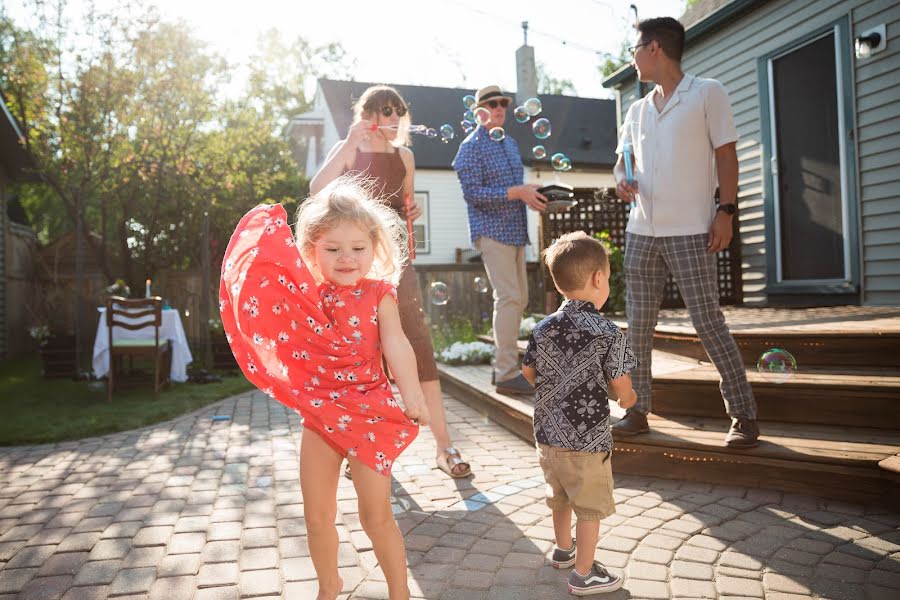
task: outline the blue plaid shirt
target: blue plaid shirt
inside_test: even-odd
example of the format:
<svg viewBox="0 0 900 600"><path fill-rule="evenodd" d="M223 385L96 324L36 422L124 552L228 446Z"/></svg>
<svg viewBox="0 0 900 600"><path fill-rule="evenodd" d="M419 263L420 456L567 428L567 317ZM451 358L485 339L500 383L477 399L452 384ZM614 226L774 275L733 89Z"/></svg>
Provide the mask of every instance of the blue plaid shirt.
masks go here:
<svg viewBox="0 0 900 600"><path fill-rule="evenodd" d="M524 246L529 244L526 205L520 201L507 200L507 188L523 184L524 172L517 143L508 135L500 142L491 140L486 128L479 126L460 145L452 165L457 172L467 206L470 239L473 244L480 237L484 236L507 245Z"/></svg>

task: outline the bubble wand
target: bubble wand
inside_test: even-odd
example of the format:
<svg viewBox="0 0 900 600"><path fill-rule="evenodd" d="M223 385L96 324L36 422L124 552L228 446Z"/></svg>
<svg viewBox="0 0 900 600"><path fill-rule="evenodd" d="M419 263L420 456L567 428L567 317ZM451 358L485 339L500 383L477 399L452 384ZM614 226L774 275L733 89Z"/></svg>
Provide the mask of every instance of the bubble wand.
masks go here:
<svg viewBox="0 0 900 600"><path fill-rule="evenodd" d="M410 260L414 260L416 256L415 249L415 240L412 220L409 216L410 204L410 197L408 193L404 195L404 210L406 218L407 231L408 235L409 251Z"/></svg>
<svg viewBox="0 0 900 600"><path fill-rule="evenodd" d="M625 165L626 175L626 181L630 186L634 186L634 181L632 161L632 144L628 139L623 142L623 160ZM626 206L630 209L634 207L636 202L633 196L632 201Z"/></svg>
<svg viewBox="0 0 900 600"><path fill-rule="evenodd" d="M632 160L632 147L631 142L627 140L623 142L623 157L625 166L627 183L633 187L634 182Z"/></svg>

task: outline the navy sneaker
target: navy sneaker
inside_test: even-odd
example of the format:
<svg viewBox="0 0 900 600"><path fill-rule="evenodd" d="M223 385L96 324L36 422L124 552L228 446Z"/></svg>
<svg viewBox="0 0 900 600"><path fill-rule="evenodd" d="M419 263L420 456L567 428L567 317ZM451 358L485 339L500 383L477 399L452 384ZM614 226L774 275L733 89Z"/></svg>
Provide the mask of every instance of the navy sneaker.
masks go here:
<svg viewBox="0 0 900 600"><path fill-rule="evenodd" d="M562 549L558 546L554 546L554 550L551 559L551 563L553 567L558 569L571 567L575 564L576 558L576 545L573 537L572 548L567 550Z"/></svg>
<svg viewBox="0 0 900 600"><path fill-rule="evenodd" d="M583 577L573 570L568 580L568 593L578 596L582 596L612 592L621 588L624 582L621 577L610 572L598 561L594 561L591 569L587 576Z"/></svg>

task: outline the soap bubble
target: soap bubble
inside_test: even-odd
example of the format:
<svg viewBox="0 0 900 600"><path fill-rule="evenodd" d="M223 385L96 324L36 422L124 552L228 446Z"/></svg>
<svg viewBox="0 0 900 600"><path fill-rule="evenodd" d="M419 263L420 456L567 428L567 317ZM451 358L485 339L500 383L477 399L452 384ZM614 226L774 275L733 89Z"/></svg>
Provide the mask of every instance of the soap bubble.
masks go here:
<svg viewBox="0 0 900 600"><path fill-rule="evenodd" d="M434 281L430 287L430 297L432 304L439 306L443 306L447 304L450 298L449 289L446 283L439 281Z"/></svg>
<svg viewBox="0 0 900 600"><path fill-rule="evenodd" d="M480 276L474 277L473 283L475 291L481 294L487 294L489 287L488 282L486 278Z"/></svg>
<svg viewBox="0 0 900 600"><path fill-rule="evenodd" d="M443 142L445 143L454 138L455 134L453 127L449 124L445 124L440 127L440 134Z"/></svg>
<svg viewBox="0 0 900 600"><path fill-rule="evenodd" d="M484 126L490 119L490 111L483 107L479 107L473 111L474 115L475 122L480 125Z"/></svg>
<svg viewBox="0 0 900 600"><path fill-rule="evenodd" d="M469 122L473 124L475 123L475 119L474 112L471 110L466 110L463 116L463 120Z"/></svg>
<svg viewBox="0 0 900 600"><path fill-rule="evenodd" d="M537 145L532 148L533 156L537 159L542 159L546 157L547 153L545 147L542 145Z"/></svg>
<svg viewBox="0 0 900 600"><path fill-rule="evenodd" d="M519 106L514 109L514 116L517 122L524 123L528 121L530 117L526 109L522 106Z"/></svg>
<svg viewBox="0 0 900 600"><path fill-rule="evenodd" d="M553 168L559 171L566 171L571 170L572 166L571 159L562 153L555 153L551 158L551 164Z"/></svg>
<svg viewBox="0 0 900 600"><path fill-rule="evenodd" d="M464 107L468 110L473 109L476 103L476 98L472 95L465 95L462 100Z"/></svg>
<svg viewBox="0 0 900 600"><path fill-rule="evenodd" d="M435 138L439 135L437 131L433 128L430 127L425 130L425 135L430 138Z"/></svg>
<svg viewBox="0 0 900 600"><path fill-rule="evenodd" d="M539 114L542 110L542 105L541 101L537 98L530 98L523 103L523 107L530 116L534 116Z"/></svg>
<svg viewBox="0 0 900 600"><path fill-rule="evenodd" d="M501 127L494 127L489 132L489 136L491 140L496 141L502 141L505 137L505 130Z"/></svg>
<svg viewBox="0 0 900 600"><path fill-rule="evenodd" d="M460 124L464 133L467 134L471 133L475 128L475 124L469 121L464 120L460 122Z"/></svg>
<svg viewBox="0 0 900 600"><path fill-rule="evenodd" d="M551 125L549 120L545 118L539 118L532 125L533 132L536 138L543 139L550 137L551 133Z"/></svg>
<svg viewBox="0 0 900 600"><path fill-rule="evenodd" d="M772 348L762 353L757 362L757 370L762 375L763 379L769 382L779 384L784 383L792 377L797 368L797 363L795 357L789 352L783 349L777 348Z"/></svg>

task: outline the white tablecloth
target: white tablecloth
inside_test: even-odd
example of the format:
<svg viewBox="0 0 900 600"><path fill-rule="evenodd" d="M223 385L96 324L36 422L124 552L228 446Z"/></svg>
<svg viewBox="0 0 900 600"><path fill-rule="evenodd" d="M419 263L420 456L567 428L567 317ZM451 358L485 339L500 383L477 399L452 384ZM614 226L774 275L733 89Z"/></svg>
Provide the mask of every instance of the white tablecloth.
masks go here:
<svg viewBox="0 0 900 600"><path fill-rule="evenodd" d="M164 309L162 313L162 323L160 329L160 340L170 340L172 344L172 360L170 376L173 381L180 382L187 381L187 365L192 362L192 356L178 311L174 309ZM100 318L95 339L92 364L95 376L99 378L105 376L109 371L109 339L105 313L106 307L98 307ZM153 339L153 329L131 330L116 327L113 332L114 340L129 339Z"/></svg>

